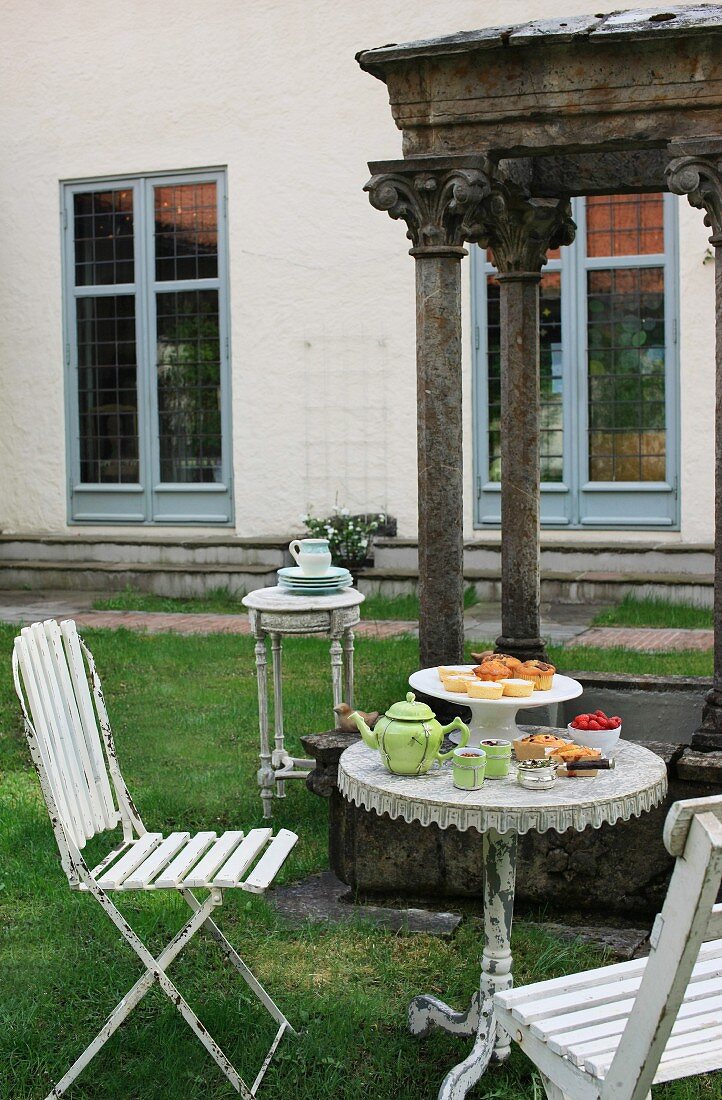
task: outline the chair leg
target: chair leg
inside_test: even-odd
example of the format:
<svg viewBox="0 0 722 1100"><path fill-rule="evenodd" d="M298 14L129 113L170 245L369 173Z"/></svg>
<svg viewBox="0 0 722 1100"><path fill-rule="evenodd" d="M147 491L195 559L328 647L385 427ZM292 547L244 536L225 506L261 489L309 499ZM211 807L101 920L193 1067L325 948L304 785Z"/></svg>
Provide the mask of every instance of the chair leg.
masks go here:
<svg viewBox="0 0 722 1100"><path fill-rule="evenodd" d="M570 1100L570 1098L562 1091L560 1087L544 1074L540 1073L543 1086L548 1100Z"/></svg>
<svg viewBox="0 0 722 1100"><path fill-rule="evenodd" d="M46 1100L54 1100L62 1095L84 1067L104 1044L156 980L237 1092L246 1100L254 1100L254 1096L223 1051L211 1036L166 974L164 970L208 919L213 909L223 901L220 890L212 890L205 902L197 907L190 919L155 960L106 892L89 875L85 880L89 890L96 898L128 943L146 966L146 972L110 1016L96 1038L51 1092Z"/></svg>
<svg viewBox="0 0 722 1100"><path fill-rule="evenodd" d="M264 988L209 915L205 921L204 925L219 944L225 955L233 964L239 972L244 980L263 1004L272 1017L286 1030L293 1034L298 1034ZM197 912L201 904L191 890L180 890L182 895L191 909Z"/></svg>

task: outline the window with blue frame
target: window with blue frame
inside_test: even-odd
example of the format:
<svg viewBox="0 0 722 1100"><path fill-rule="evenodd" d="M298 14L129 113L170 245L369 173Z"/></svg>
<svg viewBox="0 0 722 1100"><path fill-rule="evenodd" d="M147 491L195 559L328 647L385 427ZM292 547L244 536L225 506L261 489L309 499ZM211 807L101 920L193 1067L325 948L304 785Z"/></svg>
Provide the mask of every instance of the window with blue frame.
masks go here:
<svg viewBox="0 0 722 1100"><path fill-rule="evenodd" d="M677 365L677 264L676 201L672 195L646 194L590 197L572 202L578 233L573 245L550 253L540 286L540 362L542 523L562 527L670 527L678 524L677 479L678 372ZM473 284L476 339L475 390L477 525L498 526L500 515L500 347L499 286L493 266L484 251L473 249Z"/></svg>
<svg viewBox="0 0 722 1100"><path fill-rule="evenodd" d="M77 522L190 523L230 523L232 516L230 452L230 386L227 252L225 226L225 175L221 170L74 183L63 185L65 315L70 493L70 519Z"/></svg>

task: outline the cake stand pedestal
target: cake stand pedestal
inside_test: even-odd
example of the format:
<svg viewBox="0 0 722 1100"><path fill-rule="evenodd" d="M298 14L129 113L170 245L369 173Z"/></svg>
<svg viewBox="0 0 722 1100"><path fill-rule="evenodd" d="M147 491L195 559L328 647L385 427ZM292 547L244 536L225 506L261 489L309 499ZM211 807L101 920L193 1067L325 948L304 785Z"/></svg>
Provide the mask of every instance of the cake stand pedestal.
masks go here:
<svg viewBox="0 0 722 1100"><path fill-rule="evenodd" d="M417 671L408 678L411 688L429 696L468 707L471 711L469 747L479 747L481 740L497 739L511 741L523 735L516 722L517 711L566 701L580 696L583 690L582 685L572 678L558 674L554 675L552 688L545 691L535 691L531 696L524 698L504 697L499 700L472 699L467 694L447 692L439 678L436 667ZM459 672L467 672L472 675L473 666L459 666ZM459 734L455 733L449 737L452 742L459 743Z"/></svg>

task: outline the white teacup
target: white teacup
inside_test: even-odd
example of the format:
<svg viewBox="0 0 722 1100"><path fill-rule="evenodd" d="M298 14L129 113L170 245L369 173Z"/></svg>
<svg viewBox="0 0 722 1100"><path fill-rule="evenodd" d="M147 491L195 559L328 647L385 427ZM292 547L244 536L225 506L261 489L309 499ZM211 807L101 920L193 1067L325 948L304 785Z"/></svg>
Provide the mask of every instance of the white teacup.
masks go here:
<svg viewBox="0 0 722 1100"><path fill-rule="evenodd" d="M327 539L306 538L299 540L292 540L289 545L289 551L304 575L311 577L319 577L325 575L331 565L332 559Z"/></svg>

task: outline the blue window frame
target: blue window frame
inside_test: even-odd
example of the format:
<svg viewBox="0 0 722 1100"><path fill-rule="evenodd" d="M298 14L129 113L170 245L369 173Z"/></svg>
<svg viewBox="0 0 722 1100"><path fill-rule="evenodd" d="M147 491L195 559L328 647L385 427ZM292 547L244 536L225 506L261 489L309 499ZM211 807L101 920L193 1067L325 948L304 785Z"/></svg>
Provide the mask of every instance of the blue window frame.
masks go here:
<svg viewBox="0 0 722 1100"><path fill-rule="evenodd" d="M229 317L225 171L211 170L73 182L62 185L65 356L70 522L229 524L232 520Z"/></svg>
<svg viewBox="0 0 722 1100"><path fill-rule="evenodd" d="M574 244L551 254L542 276L540 296L540 346L542 521L545 526L577 528L673 528L678 526L678 383L677 326L678 304L677 207L674 195L628 195L573 199L573 211L578 230ZM500 523L499 386L499 289L494 268L482 249L472 250L476 527L494 527Z"/></svg>

